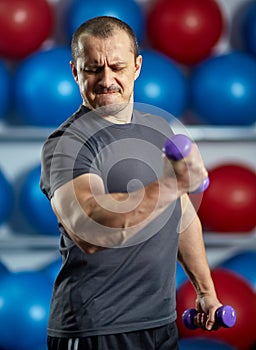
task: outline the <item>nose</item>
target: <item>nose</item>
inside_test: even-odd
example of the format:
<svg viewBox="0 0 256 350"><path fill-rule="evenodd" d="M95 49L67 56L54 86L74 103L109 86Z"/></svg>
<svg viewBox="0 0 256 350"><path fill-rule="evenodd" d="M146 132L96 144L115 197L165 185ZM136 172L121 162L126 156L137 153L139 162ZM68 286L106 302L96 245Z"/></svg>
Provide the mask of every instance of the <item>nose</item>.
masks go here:
<svg viewBox="0 0 256 350"><path fill-rule="evenodd" d="M111 86L113 83L114 76L114 72L108 67L105 66L102 70L101 72L100 85L101 85L106 88Z"/></svg>

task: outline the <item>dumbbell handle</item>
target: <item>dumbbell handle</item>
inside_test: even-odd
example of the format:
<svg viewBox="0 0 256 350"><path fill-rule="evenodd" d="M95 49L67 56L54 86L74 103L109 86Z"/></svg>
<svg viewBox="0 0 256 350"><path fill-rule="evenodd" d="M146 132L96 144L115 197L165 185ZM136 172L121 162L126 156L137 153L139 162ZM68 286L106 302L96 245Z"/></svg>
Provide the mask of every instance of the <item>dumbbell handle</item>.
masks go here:
<svg viewBox="0 0 256 350"><path fill-rule="evenodd" d="M164 150L167 158L177 161L182 159L187 156L190 152L192 147L192 142L186 135L180 134L176 134L178 135L174 135L171 139L167 139L165 143ZM196 193L205 191L209 185L209 178L207 177L198 188L192 193Z"/></svg>
<svg viewBox="0 0 256 350"><path fill-rule="evenodd" d="M234 309L230 306L228 305L224 305L217 309L215 315L215 321L217 325L225 328L229 328L233 327L236 321L236 313ZM184 311L182 317L183 322L186 327L192 330L196 329L199 327L195 324L194 320L197 313L198 313L196 309L191 308Z"/></svg>

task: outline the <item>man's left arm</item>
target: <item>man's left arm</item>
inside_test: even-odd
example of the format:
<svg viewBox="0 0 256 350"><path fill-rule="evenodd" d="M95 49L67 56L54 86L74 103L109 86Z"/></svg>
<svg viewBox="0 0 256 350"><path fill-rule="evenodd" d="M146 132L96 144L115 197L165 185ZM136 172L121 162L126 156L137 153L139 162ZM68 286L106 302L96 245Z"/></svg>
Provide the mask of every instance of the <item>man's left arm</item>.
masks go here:
<svg viewBox="0 0 256 350"><path fill-rule="evenodd" d="M209 266L204 243L201 223L192 203L187 195L183 195L181 198L182 212L182 216L180 228L180 235L178 251L178 259L189 277L195 289L197 295L196 302L196 307L198 314L196 319L197 325L208 330L212 329L214 325L214 319L215 311L222 305L217 296L213 281L211 275L210 267ZM204 320L204 315L207 315L207 319L206 323L201 320Z"/></svg>

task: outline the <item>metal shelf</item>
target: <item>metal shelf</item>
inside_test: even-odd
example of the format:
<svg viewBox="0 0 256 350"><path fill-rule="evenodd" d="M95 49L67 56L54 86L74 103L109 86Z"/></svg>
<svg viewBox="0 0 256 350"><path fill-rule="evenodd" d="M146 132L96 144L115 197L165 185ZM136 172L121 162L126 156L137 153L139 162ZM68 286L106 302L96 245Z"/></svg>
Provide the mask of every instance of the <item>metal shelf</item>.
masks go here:
<svg viewBox="0 0 256 350"><path fill-rule="evenodd" d="M204 232L204 237L205 245L209 247L216 247L220 246L245 248L256 249L256 231L251 231L253 232L233 233L225 233L215 232L217 233L211 232Z"/></svg>
<svg viewBox="0 0 256 350"><path fill-rule="evenodd" d="M246 127L234 126L208 126L200 125L196 126L186 125L181 126L179 123L171 125L176 133L182 133L186 132L196 141L211 141L215 142L220 141L256 141L256 124L251 126ZM39 127L35 127L27 126L29 127L19 126L8 126L0 123L0 141L5 142L30 141L36 141L41 142L45 140L48 136L55 128Z"/></svg>
<svg viewBox="0 0 256 350"><path fill-rule="evenodd" d="M0 234L0 253L10 251L31 250L35 251L40 250L53 250L57 251L59 242L59 236L36 235L38 234L31 235L27 235L20 233L9 233L1 238ZM251 232L237 233L224 233L204 232L204 239L206 247L211 248L223 247L230 248L235 247L241 249L256 249L256 231Z"/></svg>
<svg viewBox="0 0 256 350"><path fill-rule="evenodd" d="M249 127L228 126L222 127L224 126L190 126L180 127L176 125L173 126L175 133L179 133L179 132L183 133L187 130L188 135L192 137L193 140L198 141L222 142L239 141L239 142L250 141L256 141L256 124Z"/></svg>

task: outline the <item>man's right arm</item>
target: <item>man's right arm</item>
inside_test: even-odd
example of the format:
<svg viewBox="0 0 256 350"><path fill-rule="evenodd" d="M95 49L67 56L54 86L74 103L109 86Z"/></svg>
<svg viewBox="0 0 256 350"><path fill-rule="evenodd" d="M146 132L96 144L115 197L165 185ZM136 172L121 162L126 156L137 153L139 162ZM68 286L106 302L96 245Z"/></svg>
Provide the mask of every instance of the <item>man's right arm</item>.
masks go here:
<svg viewBox="0 0 256 350"><path fill-rule="evenodd" d="M178 198L185 193L195 190L207 175L207 173L196 145L194 145L191 152L188 157L183 160L175 162L171 162L163 155L163 175L160 179L149 184L137 191L129 193L105 193L105 191L102 179L97 174L84 174L79 176L73 180L66 183L56 190L51 201L53 209L59 220L71 238L81 249L88 253L92 253L98 249L124 246L127 241L153 220Z"/></svg>

